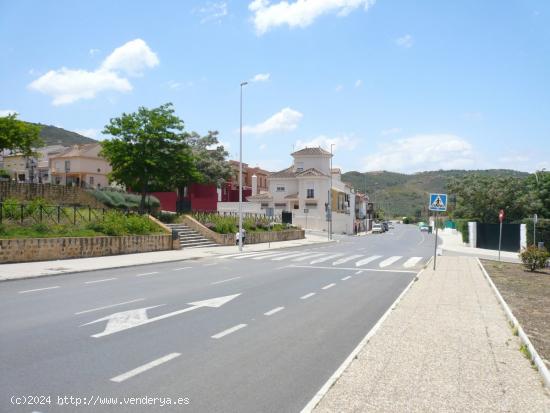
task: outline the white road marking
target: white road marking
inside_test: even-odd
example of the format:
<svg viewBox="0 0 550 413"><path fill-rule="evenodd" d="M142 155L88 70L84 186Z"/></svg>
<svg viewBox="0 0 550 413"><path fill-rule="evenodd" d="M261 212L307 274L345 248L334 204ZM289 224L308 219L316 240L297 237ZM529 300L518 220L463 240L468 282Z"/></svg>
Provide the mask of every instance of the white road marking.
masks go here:
<svg viewBox="0 0 550 413"><path fill-rule="evenodd" d="M209 264L204 264L203 267L208 267L218 265L218 263L207 263Z"/></svg>
<svg viewBox="0 0 550 413"><path fill-rule="evenodd" d="M160 305L121 312L112 314L82 325L84 326L107 320L107 324L103 332L90 336L96 338L112 334L132 328L150 323L178 315L204 307L218 308L240 295L240 293L235 295L226 296L200 301L188 303L191 307L168 313L149 319L147 315L147 310L153 308L159 307Z"/></svg>
<svg viewBox="0 0 550 413"><path fill-rule="evenodd" d="M53 286L51 287L47 287L34 289L28 290L19 291L18 293L21 294L28 293L32 292L41 291L47 290L60 288L60 286Z"/></svg>
<svg viewBox="0 0 550 413"><path fill-rule="evenodd" d="M118 278L114 277L112 278L104 279L89 281L83 283L85 284L92 284L105 282L115 280Z"/></svg>
<svg viewBox="0 0 550 413"><path fill-rule="evenodd" d="M345 257L344 257L333 262L332 265L339 265L358 258L362 257L364 255L353 255Z"/></svg>
<svg viewBox="0 0 550 413"><path fill-rule="evenodd" d="M364 268L360 271L365 272L379 272L402 273L406 273L408 274L413 273L417 273L417 271L409 270L386 269ZM334 271L334 267L330 266L330 267L323 266L301 265L292 265L292 268L300 268L319 269L323 269L330 270ZM338 270L342 270L357 271L357 268L345 267L338 267Z"/></svg>
<svg viewBox="0 0 550 413"><path fill-rule="evenodd" d="M193 267L180 267L182 268L177 268L171 270L173 271L179 271L189 269Z"/></svg>
<svg viewBox="0 0 550 413"><path fill-rule="evenodd" d="M362 260L357 261L355 264L357 266L361 266L369 263L382 257L383 256L378 255L374 255L372 256L371 256Z"/></svg>
<svg viewBox="0 0 550 413"><path fill-rule="evenodd" d="M331 283L331 284L326 285L323 287L321 288L324 290L331 288L336 285L335 283Z"/></svg>
<svg viewBox="0 0 550 413"><path fill-rule="evenodd" d="M278 307L264 313L265 316L270 316L278 312L283 310L286 307Z"/></svg>
<svg viewBox="0 0 550 413"><path fill-rule="evenodd" d="M408 268L414 267L422 258L423 257L410 257L403 265L403 267Z"/></svg>
<svg viewBox="0 0 550 413"><path fill-rule="evenodd" d="M392 256L383 261L379 263L379 267L382 268L386 267L394 263L403 257L401 256Z"/></svg>
<svg viewBox="0 0 550 413"><path fill-rule="evenodd" d="M311 258L319 257L325 255L325 253L311 253L311 254L304 256L292 259L291 261L294 262L299 262L304 261Z"/></svg>
<svg viewBox="0 0 550 413"><path fill-rule="evenodd" d="M155 367L165 363L180 356L182 353L171 353L169 354L157 359L143 365L120 375L112 378L109 380L111 381L119 383Z"/></svg>
<svg viewBox="0 0 550 413"><path fill-rule="evenodd" d="M223 283L237 279L239 279L242 277L238 276L237 277L233 277L233 278L226 279L219 281L211 283L211 285L214 285Z"/></svg>
<svg viewBox="0 0 550 413"><path fill-rule="evenodd" d="M234 259L243 259L251 257L253 257L265 254L265 252L262 251L258 252L246 253L231 257Z"/></svg>
<svg viewBox="0 0 550 413"><path fill-rule="evenodd" d="M139 298L141 299L137 299L119 303L100 307L95 308L74 313L76 315L84 314L87 313L97 311L104 309L110 308L123 305L132 303L142 301L145 299L143 298Z"/></svg>
<svg viewBox="0 0 550 413"><path fill-rule="evenodd" d="M337 254L333 254L320 258L314 260L309 263L312 264L321 263L341 256L345 254L343 253L339 253Z"/></svg>
<svg viewBox="0 0 550 413"><path fill-rule="evenodd" d="M287 254L285 253L284 253L272 251L270 252L259 255L256 256L251 259L255 260L260 260L283 254Z"/></svg>
<svg viewBox="0 0 550 413"><path fill-rule="evenodd" d="M288 254L274 258L271 259L274 261L278 261L292 258L311 254L311 252L303 252L299 253L293 252L295 253Z"/></svg>
<svg viewBox="0 0 550 413"><path fill-rule="evenodd" d="M235 326L225 330L210 337L216 339L217 339L221 338L225 336L241 329L247 326L247 324L239 324Z"/></svg>
<svg viewBox="0 0 550 413"><path fill-rule="evenodd" d="M158 271L154 271L156 272L152 272L137 274L136 277L139 277L151 275L158 274Z"/></svg>
<svg viewBox="0 0 550 413"><path fill-rule="evenodd" d="M355 275L358 275L362 273L364 271L360 270L356 272Z"/></svg>
<svg viewBox="0 0 550 413"><path fill-rule="evenodd" d="M309 298L315 295L317 293L312 293L314 292L310 293L309 293L301 297L299 298L303 300L304 300Z"/></svg>
<svg viewBox="0 0 550 413"><path fill-rule="evenodd" d="M340 280L345 281L351 278L351 276L347 276L345 277L344 277Z"/></svg>

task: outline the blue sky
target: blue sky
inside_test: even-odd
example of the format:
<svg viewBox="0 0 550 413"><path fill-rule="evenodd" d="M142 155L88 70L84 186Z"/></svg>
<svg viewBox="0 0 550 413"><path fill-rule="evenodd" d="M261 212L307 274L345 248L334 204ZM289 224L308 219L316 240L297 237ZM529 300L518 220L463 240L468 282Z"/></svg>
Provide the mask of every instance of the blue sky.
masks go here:
<svg viewBox="0 0 550 413"><path fill-rule="evenodd" d="M59 126L98 138L109 119L142 106L153 107L171 101L190 131L218 130L233 159L238 156L239 82L256 78L244 89L244 161L273 171L289 165L293 148L335 144L334 164L345 170L387 170L409 172L436 169L510 168L528 171L550 166L550 2L543 0L495 0L429 1L389 0L187 1L12 1L0 0L0 114L16 110L21 119Z"/></svg>

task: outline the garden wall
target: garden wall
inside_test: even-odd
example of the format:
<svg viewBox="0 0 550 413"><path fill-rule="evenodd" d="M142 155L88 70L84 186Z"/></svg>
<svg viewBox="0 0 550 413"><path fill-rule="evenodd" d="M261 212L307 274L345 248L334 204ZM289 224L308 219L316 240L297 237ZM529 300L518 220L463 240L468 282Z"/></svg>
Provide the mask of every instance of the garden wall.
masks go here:
<svg viewBox="0 0 550 413"><path fill-rule="evenodd" d="M173 243L171 235L136 235L134 236L120 236L45 238L7 239L0 239L0 263L40 261L75 258L92 257L168 250L172 249Z"/></svg>

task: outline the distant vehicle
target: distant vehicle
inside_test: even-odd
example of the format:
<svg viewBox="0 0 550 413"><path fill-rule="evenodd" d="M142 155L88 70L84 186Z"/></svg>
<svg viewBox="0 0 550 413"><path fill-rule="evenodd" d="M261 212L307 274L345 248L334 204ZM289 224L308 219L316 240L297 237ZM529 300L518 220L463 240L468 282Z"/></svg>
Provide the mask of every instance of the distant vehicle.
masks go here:
<svg viewBox="0 0 550 413"><path fill-rule="evenodd" d="M394 229L395 227L393 222L391 220L389 223L389 229Z"/></svg>
<svg viewBox="0 0 550 413"><path fill-rule="evenodd" d="M382 221L382 226L384 230L385 231L389 231L389 226L388 222L384 221L383 223Z"/></svg>
<svg viewBox="0 0 550 413"><path fill-rule="evenodd" d="M372 227L372 233L383 233L384 231L382 224L378 223L374 223Z"/></svg>
<svg viewBox="0 0 550 413"><path fill-rule="evenodd" d="M425 223L422 223L419 227L421 232L426 231L424 232L428 232L430 231L430 227Z"/></svg>

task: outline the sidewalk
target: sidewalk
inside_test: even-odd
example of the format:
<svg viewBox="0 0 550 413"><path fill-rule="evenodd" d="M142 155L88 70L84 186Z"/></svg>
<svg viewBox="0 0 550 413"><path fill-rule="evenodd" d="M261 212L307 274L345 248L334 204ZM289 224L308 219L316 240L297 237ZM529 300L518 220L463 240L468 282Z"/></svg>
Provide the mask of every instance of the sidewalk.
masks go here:
<svg viewBox="0 0 550 413"><path fill-rule="evenodd" d="M550 396L542 384L541 377L519 350L520 344L518 337L514 336L503 311L474 258L442 256L438 258L438 270L434 272L429 268L424 271L382 325L320 402L314 412L535 412L550 412Z"/></svg>
<svg viewBox="0 0 550 413"><path fill-rule="evenodd" d="M131 266L185 260L190 260L234 253L238 253L238 246L220 246L216 247L195 248L154 252L86 258L6 264L0 264L0 281L29 278L64 273L70 273ZM268 243L245 245L242 251L247 252L270 250L325 243L334 241L327 241L326 235L313 234L306 232L306 239Z"/></svg>
<svg viewBox="0 0 550 413"><path fill-rule="evenodd" d="M461 234L444 231L439 231L438 235L442 242L439 249L441 249L444 255L454 255L478 257L479 258L494 260L498 259L498 250L493 250L469 247L462 242ZM501 251L501 260L507 262L512 262L517 263L521 262L518 256L518 253L505 251ZM450 254L445 254L445 251L452 253Z"/></svg>

